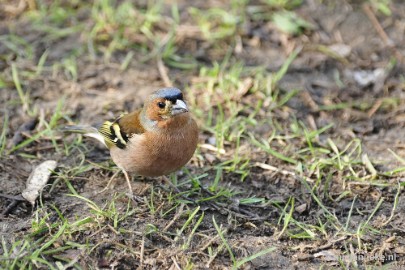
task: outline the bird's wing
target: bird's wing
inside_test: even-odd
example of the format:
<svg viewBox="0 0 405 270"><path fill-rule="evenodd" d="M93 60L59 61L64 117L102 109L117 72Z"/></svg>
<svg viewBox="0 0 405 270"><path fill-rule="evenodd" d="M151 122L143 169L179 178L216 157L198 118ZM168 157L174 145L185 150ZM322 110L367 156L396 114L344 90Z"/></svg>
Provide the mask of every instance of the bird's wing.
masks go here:
<svg viewBox="0 0 405 270"><path fill-rule="evenodd" d="M122 149L125 148L130 137L135 134L141 134L145 132L145 130L141 124L140 120L140 116L141 110L140 110L121 116L112 122L108 121L104 122L98 130L98 131L103 137L108 148L111 148L112 146L116 146Z"/></svg>

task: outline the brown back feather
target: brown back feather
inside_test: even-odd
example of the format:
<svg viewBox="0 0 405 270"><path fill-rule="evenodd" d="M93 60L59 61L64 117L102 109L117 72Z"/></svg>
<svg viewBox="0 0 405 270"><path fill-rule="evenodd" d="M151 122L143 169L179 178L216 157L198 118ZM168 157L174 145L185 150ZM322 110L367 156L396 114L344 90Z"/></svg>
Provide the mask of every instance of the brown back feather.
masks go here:
<svg viewBox="0 0 405 270"><path fill-rule="evenodd" d="M121 130L125 133L130 137L133 134L141 134L145 132L145 128L141 125L140 118L141 109L138 110L133 112L122 116L122 117L117 120L117 122L119 125Z"/></svg>

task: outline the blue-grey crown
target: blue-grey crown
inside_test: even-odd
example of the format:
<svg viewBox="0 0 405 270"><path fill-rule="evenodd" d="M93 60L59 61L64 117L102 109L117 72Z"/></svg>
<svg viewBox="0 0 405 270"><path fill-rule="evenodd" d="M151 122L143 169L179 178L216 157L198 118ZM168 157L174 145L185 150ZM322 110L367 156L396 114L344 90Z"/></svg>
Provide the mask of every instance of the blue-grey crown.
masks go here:
<svg viewBox="0 0 405 270"><path fill-rule="evenodd" d="M152 96L155 98L163 98L170 101L174 102L179 99L182 100L183 100L183 96L182 92L178 89L176 88L170 87L168 88L164 88L160 89L155 92L154 92Z"/></svg>

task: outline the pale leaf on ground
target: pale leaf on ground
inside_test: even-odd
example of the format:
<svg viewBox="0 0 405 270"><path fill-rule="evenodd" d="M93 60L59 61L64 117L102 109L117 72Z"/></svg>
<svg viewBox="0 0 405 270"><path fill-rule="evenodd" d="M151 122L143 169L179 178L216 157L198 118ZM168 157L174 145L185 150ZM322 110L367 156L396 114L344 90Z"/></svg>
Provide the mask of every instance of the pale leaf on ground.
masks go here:
<svg viewBox="0 0 405 270"><path fill-rule="evenodd" d="M23 198L24 198L32 204L35 205L35 200L39 197L40 192L47 183L51 174L51 171L55 169L57 165L57 162L53 160L48 160L43 162L34 169L29 177L27 181L26 189L22 193Z"/></svg>

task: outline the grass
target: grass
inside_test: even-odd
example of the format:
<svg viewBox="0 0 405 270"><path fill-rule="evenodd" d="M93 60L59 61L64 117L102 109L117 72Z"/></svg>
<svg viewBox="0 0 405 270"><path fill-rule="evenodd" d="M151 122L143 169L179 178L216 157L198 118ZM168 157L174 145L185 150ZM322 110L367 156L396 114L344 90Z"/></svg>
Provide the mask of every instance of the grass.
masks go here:
<svg viewBox="0 0 405 270"><path fill-rule="evenodd" d="M245 32L249 24L263 31L261 25L270 24L274 32L294 41L305 33L317 30L299 17L295 10L303 1L263 1L256 6L247 1L233 0L226 6L215 6L203 9L173 5L169 7L161 1L152 1L142 4L129 1L97 0L88 3L55 1L50 4L39 0L35 7L20 16L40 38L31 43L17 30L19 18L13 18L17 25L10 33L0 37L0 42L11 55L0 55L11 64L0 77L0 86L10 93L2 119L0 138L0 157L7 162L14 156L34 165L40 160L54 158L59 160L59 167L44 190L37 206L18 216L9 215L8 219L28 222L29 226L19 229L10 224L13 234L1 234L0 269L74 269L111 267L168 268L192 269L216 267L242 269L248 264L253 268L266 256L294 255L298 251L309 254L334 248L344 254L383 252L388 249L382 243L393 235L392 222L397 221L403 189L404 160L398 152L389 152L401 166L387 170L364 149L362 137L350 131L353 123L343 123L341 115L355 110L363 114L383 116L393 111L399 111L404 102L394 95L379 97L377 107L375 98L317 99L317 111L300 111L301 95L306 89L284 87L283 82L288 74L294 74L295 64L307 51L299 46L286 56L284 63L271 73L266 66L252 65L249 58L240 54L240 46L249 47L255 34ZM130 200L122 188L126 184L111 161L99 158L107 153L80 137L63 137L56 130L68 122L86 120L120 114L125 102L121 100L101 112L89 112L73 102L86 95L97 97L100 91L107 96L110 91L116 96L127 93L122 85L110 83L112 75L93 89L80 88L89 78L103 76L103 69L117 70L124 78L129 71L148 72L147 78L136 77L131 83L145 87L163 84L151 75L158 63L163 64L173 82L185 89L189 104L201 129L201 143L191 163L181 173L170 175L171 182L182 191L178 194L165 187L135 179L140 195ZM13 131L28 118L38 119L38 124L31 130L22 131L23 139L13 145ZM375 262L340 261L341 266L350 269L379 265ZM345 66L347 62L327 51L327 46L317 44L319 53ZM47 101L46 91L55 91L54 85L66 91L62 98ZM372 5L388 16L389 1L372 1ZM73 38L77 44L62 51L55 57L53 51ZM99 193L111 179L117 188ZM339 77L339 89L346 87ZM126 98L133 103L133 91ZM320 118L312 123L307 116ZM396 64L389 60L390 70Z"/></svg>

